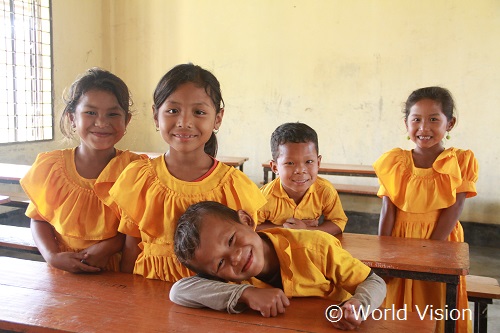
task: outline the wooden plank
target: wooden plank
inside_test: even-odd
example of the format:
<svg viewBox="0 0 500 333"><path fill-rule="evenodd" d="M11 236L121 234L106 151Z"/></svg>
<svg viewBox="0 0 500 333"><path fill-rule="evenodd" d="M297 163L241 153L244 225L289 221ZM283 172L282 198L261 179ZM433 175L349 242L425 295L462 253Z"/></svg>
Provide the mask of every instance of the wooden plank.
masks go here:
<svg viewBox="0 0 500 333"><path fill-rule="evenodd" d="M0 196L0 204L10 203L8 202L10 202L10 198L9 196L1 195Z"/></svg>
<svg viewBox="0 0 500 333"><path fill-rule="evenodd" d="M32 165L8 164L10 163L0 163L0 182L17 184L22 177L28 172Z"/></svg>
<svg viewBox="0 0 500 333"><path fill-rule="evenodd" d="M416 272L430 274L442 274L459 276L468 274L469 270L469 247L467 243L453 242L435 240L406 238L349 233L344 233L336 236L341 242L343 248L372 268L389 269L408 272ZM412 258L418 258L418 260L410 259Z"/></svg>
<svg viewBox="0 0 500 333"><path fill-rule="evenodd" d="M497 279L490 277L479 276L471 275L467 275L466 278L467 293L469 297L483 298L490 299L500 299L500 287Z"/></svg>
<svg viewBox="0 0 500 333"><path fill-rule="evenodd" d="M73 274L52 268L45 263L0 257L0 329L28 332L105 332L109 331L126 332L193 332L201 329L205 332L333 332L337 332L325 318L325 311L333 302L324 299L312 298L293 298L285 314L272 318L264 318L258 312L249 310L241 314L236 315L205 309L195 309L178 306L169 301L168 294L172 283L155 280L148 280L136 275L112 272L105 272L98 274ZM370 318L361 325L358 333L371 332L380 333L388 331L434 332L436 322L425 317L422 321L415 313L408 312L406 320L391 319L385 320L377 320Z"/></svg>
<svg viewBox="0 0 500 333"><path fill-rule="evenodd" d="M319 175L320 174L340 175L345 176L376 177L376 173L371 165L344 164L334 163L324 163L322 162L318 171ZM271 171L270 165L270 161L265 162L261 164L264 169L264 171Z"/></svg>
<svg viewBox="0 0 500 333"><path fill-rule="evenodd" d="M8 248L26 251L32 253L40 254L37 247L32 237L30 228L23 227L19 227L7 225L0 225L0 247Z"/></svg>
<svg viewBox="0 0 500 333"><path fill-rule="evenodd" d="M379 187L377 186L362 185L344 184L334 183L333 185L337 191L338 193L353 194L359 195L376 196L378 192Z"/></svg>

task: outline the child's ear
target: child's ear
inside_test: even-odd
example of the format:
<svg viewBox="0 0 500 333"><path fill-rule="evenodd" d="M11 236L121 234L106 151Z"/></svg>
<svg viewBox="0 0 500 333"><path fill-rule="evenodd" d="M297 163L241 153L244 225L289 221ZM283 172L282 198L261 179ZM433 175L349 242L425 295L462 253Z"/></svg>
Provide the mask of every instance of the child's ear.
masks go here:
<svg viewBox="0 0 500 333"><path fill-rule="evenodd" d="M153 104L152 108L153 116L156 127L157 128L159 127L158 120L158 112Z"/></svg>
<svg viewBox="0 0 500 333"><path fill-rule="evenodd" d="M245 211L240 209L237 213L238 213L240 223L247 225L253 229L255 229L255 223L252 217Z"/></svg>
<svg viewBox="0 0 500 333"><path fill-rule="evenodd" d="M451 131L456 123L456 118L454 117L448 122L447 127L447 131Z"/></svg>
<svg viewBox="0 0 500 333"><path fill-rule="evenodd" d="M277 175L279 175L278 171L278 167L277 163L273 160L272 161L271 159L270 164L271 171Z"/></svg>

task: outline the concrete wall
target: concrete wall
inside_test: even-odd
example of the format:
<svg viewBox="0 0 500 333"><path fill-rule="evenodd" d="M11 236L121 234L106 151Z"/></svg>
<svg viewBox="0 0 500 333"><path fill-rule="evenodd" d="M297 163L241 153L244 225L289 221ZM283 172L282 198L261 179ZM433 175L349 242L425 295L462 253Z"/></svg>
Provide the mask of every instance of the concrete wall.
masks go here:
<svg viewBox="0 0 500 333"><path fill-rule="evenodd" d="M167 1L115 0L53 0L54 74L57 117L59 116L61 93L79 73L91 66L105 67L123 78L129 85L134 97L136 113L125 137L118 146L133 150L162 152L169 149L155 130L151 115L152 93L157 82L164 73L178 63L193 62L212 71L220 80L226 105L225 117L219 134L219 155L249 156L245 171L258 185L262 180L261 163L270 158L269 136L282 122L299 121L309 124L318 131L323 162L371 164L384 152L394 147L413 148L412 143L407 141L400 106L412 90L428 85L442 85L452 90L458 107L458 122L447 145L474 150L480 164L480 177L477 184L478 196L467 200L461 220L500 224L500 186L497 174L500 152L497 126L500 122L500 80L500 42L500 2L493 0L466 1L334 0L238 0L171 0ZM31 163L39 151L63 147L57 130L56 140L48 144L20 144L0 146L3 162ZM375 212L380 210L380 199L345 196L342 200L347 209ZM376 184L376 179L340 179L345 182Z"/></svg>

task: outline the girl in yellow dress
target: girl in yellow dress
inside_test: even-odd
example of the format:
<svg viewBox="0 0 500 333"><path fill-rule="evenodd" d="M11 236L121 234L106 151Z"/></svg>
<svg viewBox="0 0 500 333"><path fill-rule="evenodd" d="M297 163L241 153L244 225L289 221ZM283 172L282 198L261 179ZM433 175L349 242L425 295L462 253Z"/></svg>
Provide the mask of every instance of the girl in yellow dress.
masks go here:
<svg viewBox="0 0 500 333"><path fill-rule="evenodd" d="M413 91L405 103L404 118L409 137L417 146L410 151L397 148L383 154L373 165L380 183L378 195L383 199L379 225L379 235L399 237L444 240L459 242L464 242L463 229L458 219L462 211L465 199L477 195L475 183L478 177L478 164L472 151L444 147L443 138L449 139L449 133L457 122L454 113L454 101L449 91L440 87L428 87ZM445 284L433 282L394 278L387 282L387 294L385 306L389 307L393 304L398 308L402 308L406 305L409 311L416 311L417 307L422 311L428 305L434 309L445 309ZM459 287L457 308L460 314L468 314L468 306L465 280L462 276ZM470 318L466 315L456 320L456 332L467 332L471 330ZM438 331L442 332L444 328L444 319L438 322Z"/></svg>
<svg viewBox="0 0 500 333"><path fill-rule="evenodd" d="M80 139L80 145L75 148L40 153L29 171L20 183L31 201L25 214L31 218L31 228L34 240L42 256L51 266L71 272L97 272L101 270L112 270L119 271L121 254L125 236L118 232L119 219L118 210L109 196L109 190L122 170L132 161L141 158L136 154L115 149L114 145L123 137L131 117L130 111L131 101L127 85L119 78L110 72L97 68L91 68L71 85L65 103L65 107L60 120L61 131L66 138L73 138L76 134Z"/></svg>
<svg viewBox="0 0 500 333"><path fill-rule="evenodd" d="M220 202L234 209L244 209L255 217L257 211L266 201L257 186L247 176L237 169L226 165L216 160L217 144L216 134L221 126L224 111L220 85L215 76L207 70L192 64L182 64L174 67L161 78L154 92L153 118L157 128L169 149L165 154L150 160L139 160L132 163L126 168L110 191L111 196L122 211L122 215L119 231L127 235L123 254L122 271L135 273L148 278L174 282L180 279L195 274L178 262L174 254L173 243L175 229L178 219L191 204L207 200Z"/></svg>

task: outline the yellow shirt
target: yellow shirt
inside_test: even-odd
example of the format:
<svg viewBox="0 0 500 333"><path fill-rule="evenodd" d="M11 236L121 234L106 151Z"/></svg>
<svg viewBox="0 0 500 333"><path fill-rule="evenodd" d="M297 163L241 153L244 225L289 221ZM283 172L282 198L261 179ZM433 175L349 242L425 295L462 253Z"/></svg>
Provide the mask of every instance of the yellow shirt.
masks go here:
<svg viewBox="0 0 500 333"><path fill-rule="evenodd" d="M293 217L301 220L308 219L318 219L322 214L325 220L329 220L334 223L343 231L347 222L347 218L343 210L341 202L337 192L331 183L327 180L318 176L316 181L312 184L298 205L290 198L281 185L280 177L263 186L261 190L268 202L258 212L258 224L269 221L277 225L283 225L287 219Z"/></svg>
<svg viewBox="0 0 500 333"><path fill-rule="evenodd" d="M396 148L382 155L373 165L378 177L380 185L378 196L387 196L397 208L392 236L397 237L429 239L433 233L442 210L451 206L455 203L457 193L466 192L466 198L477 195L475 183L478 178L478 164L472 151L453 148L446 149L435 160L431 168L415 168L411 151ZM444 309L445 297L445 284L416 280L393 278L387 284L387 294L385 307L390 307L393 303L396 308L402 308L406 305L408 309L416 311L416 306L423 308L429 304L435 309ZM461 276L457 300L457 308L463 313L461 309L468 309L468 304L465 278ZM458 221L446 240L457 242L464 242L464 237L462 225ZM456 321L457 328L456 332L468 332L471 326L469 321L462 317ZM437 326L437 332L443 332L444 325L441 320Z"/></svg>
<svg viewBox="0 0 500 333"><path fill-rule="evenodd" d="M162 155L152 160L141 160L131 163L117 181L109 193L123 212L118 231L143 240L139 245L142 250L135 264L134 273L148 278L174 282L181 278L193 275L193 273L179 263L174 254L173 247L174 234L178 219L190 205L207 200L219 202L235 210L243 209L256 218L257 209L265 203L265 199L255 184L247 176L237 169L219 162L211 174L199 182L188 182L177 179L170 174L167 168Z"/></svg>
<svg viewBox="0 0 500 333"><path fill-rule="evenodd" d="M109 196L109 190L117 179L121 172L130 162L142 158L138 155L127 151L116 150L116 155L103 170L97 179L85 179L78 174L75 163L75 148L40 153L29 171L19 182L31 201L26 212L27 216L33 219L46 221L54 227L60 250L78 252L100 241L116 236L119 223L118 209ZM118 269L119 256L114 258L113 270Z"/></svg>
<svg viewBox="0 0 500 333"><path fill-rule="evenodd" d="M340 302L350 299L355 292L356 287L366 279L371 271L371 269L342 248L339 239L325 232L312 230L299 230L279 228L260 230L258 234L265 234L272 242L279 259L282 283L285 295L289 297L298 296L302 297L317 296ZM249 282L256 287L272 287L267 284L253 277Z"/></svg>

